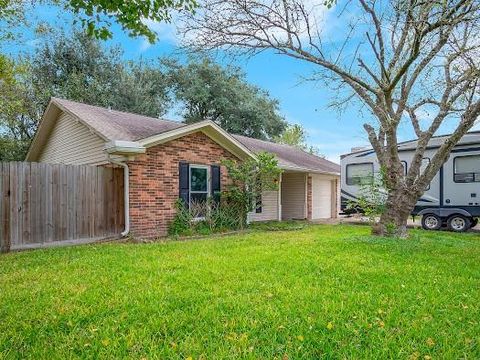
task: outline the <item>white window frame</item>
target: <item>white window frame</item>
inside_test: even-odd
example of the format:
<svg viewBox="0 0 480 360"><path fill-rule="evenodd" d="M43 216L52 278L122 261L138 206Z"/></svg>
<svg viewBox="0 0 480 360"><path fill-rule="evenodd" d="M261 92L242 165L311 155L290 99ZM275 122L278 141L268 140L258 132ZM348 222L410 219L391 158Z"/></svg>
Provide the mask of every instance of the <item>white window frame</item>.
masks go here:
<svg viewBox="0 0 480 360"><path fill-rule="evenodd" d="M190 164L189 169L189 179L188 177L189 185L189 207L191 204L191 195L194 194L201 194L206 193L206 197L208 200L209 195L211 192L211 188L210 167L206 165L204 165ZM192 170L193 169L205 169L207 172L207 190L205 191L196 191L192 190L191 186Z"/></svg>

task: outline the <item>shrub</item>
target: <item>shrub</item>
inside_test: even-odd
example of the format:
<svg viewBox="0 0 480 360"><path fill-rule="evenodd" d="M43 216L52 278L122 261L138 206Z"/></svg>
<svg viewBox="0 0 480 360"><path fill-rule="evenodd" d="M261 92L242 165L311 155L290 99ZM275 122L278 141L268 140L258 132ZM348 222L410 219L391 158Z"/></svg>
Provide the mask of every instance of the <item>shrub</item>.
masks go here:
<svg viewBox="0 0 480 360"><path fill-rule="evenodd" d="M188 209L181 200L177 200L176 207L177 211L173 221L169 227L168 233L172 236L182 236L196 234L208 234L214 232L242 229L246 226L248 213L254 210L264 190L278 190L278 179L281 173L277 160L273 154L265 153L259 153L256 159L251 159L241 162L226 160L222 162L226 167L232 182L225 191L221 193L219 199L208 198L207 201L191 202Z"/></svg>
<svg viewBox="0 0 480 360"><path fill-rule="evenodd" d="M179 198L175 204L176 212L175 216L172 222L169 226L168 233L171 236L191 235L191 225L193 218L190 211L186 207L182 201Z"/></svg>
<svg viewBox="0 0 480 360"><path fill-rule="evenodd" d="M386 196L384 176L384 172L382 170L377 174L368 182L361 184L359 191L357 201L348 201L347 210L362 213L368 218L370 224L374 226L377 222L379 218L385 210Z"/></svg>
<svg viewBox="0 0 480 360"><path fill-rule="evenodd" d="M278 180L282 170L278 167L278 162L274 154L263 152L258 154L256 159L250 159L240 162L229 160L224 160L223 163L227 168L228 174L232 181L227 190L223 195L229 203L233 204L238 209L241 221L240 226L242 227L246 226L248 213L255 209L263 191L268 190L278 190Z"/></svg>
<svg viewBox="0 0 480 360"><path fill-rule="evenodd" d="M230 230L236 230L242 227L241 212L237 206L227 197L223 197L223 192L220 197L220 202L215 202L210 198L205 202L191 202L189 210L180 199L176 204L176 214L172 222L169 227L168 234L171 236L187 236L196 234L205 235L216 232L224 232Z"/></svg>

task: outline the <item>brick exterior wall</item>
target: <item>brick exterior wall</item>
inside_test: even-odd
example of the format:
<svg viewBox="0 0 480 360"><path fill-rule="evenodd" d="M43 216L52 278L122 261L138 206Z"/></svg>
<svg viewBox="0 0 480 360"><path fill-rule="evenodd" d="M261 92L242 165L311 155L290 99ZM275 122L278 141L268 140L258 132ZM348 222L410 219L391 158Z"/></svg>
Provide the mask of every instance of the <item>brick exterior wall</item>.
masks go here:
<svg viewBox="0 0 480 360"><path fill-rule="evenodd" d="M238 159L233 155L212 140L202 132L197 132L147 149L146 153L139 156L128 163L130 171L130 224L131 234L137 238L151 238L165 236L169 225L175 214L175 203L179 196L179 163L183 161L191 164L204 165L219 165L222 159ZM221 185L222 189L227 185L228 179L226 168L221 166Z"/></svg>
<svg viewBox="0 0 480 360"><path fill-rule="evenodd" d="M308 175L307 176L307 220L312 220L313 203L312 202L312 176Z"/></svg>

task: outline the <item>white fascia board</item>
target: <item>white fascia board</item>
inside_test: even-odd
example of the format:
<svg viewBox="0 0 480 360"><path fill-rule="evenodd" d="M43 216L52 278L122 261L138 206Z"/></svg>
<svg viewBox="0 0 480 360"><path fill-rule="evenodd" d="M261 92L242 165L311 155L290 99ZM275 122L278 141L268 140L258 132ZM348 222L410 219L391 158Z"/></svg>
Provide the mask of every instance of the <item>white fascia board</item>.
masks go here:
<svg viewBox="0 0 480 360"><path fill-rule="evenodd" d="M26 156L24 161L31 161L37 160L39 155L39 151L38 147L41 147L45 143L38 144L42 140L39 138L43 135L44 130L46 126L50 126L53 121L52 116L49 115L53 112L53 108L54 106L52 100L50 100L45 111L42 116L40 120L36 131L33 140L32 140ZM56 108L60 111L58 107ZM51 130L50 128L46 130Z"/></svg>
<svg viewBox="0 0 480 360"><path fill-rule="evenodd" d="M137 142L125 141L119 140L116 140L105 143L104 150L109 154L120 154L124 155L133 154L141 154L146 152L146 148Z"/></svg>
<svg viewBox="0 0 480 360"><path fill-rule="evenodd" d="M328 175L340 176L340 173L334 172L323 171L319 170L306 168L290 166L278 166L283 170L299 172L303 172Z"/></svg>
<svg viewBox="0 0 480 360"><path fill-rule="evenodd" d="M255 154L228 133L213 122L209 120L205 120L194 124L184 126L180 128L169 131L139 140L138 143L146 148L167 142L198 131L204 131L209 137L208 130L213 130L218 135L224 139L234 147L249 157L256 158Z"/></svg>
<svg viewBox="0 0 480 360"><path fill-rule="evenodd" d="M175 129L159 134L155 135L139 140L138 143L147 148L163 143L188 134L189 133L197 131L206 126L207 121L202 121L197 123L180 127L180 128Z"/></svg>

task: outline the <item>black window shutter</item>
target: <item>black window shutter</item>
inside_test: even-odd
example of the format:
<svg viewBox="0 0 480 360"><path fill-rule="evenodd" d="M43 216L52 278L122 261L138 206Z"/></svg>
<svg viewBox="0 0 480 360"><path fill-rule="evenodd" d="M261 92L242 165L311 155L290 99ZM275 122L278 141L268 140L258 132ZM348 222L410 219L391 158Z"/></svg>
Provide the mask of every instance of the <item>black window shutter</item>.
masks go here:
<svg viewBox="0 0 480 360"><path fill-rule="evenodd" d="M184 204L188 209L189 205L189 164L184 162L180 162L179 165L179 197L183 200Z"/></svg>
<svg viewBox="0 0 480 360"><path fill-rule="evenodd" d="M221 170L220 166L216 165L211 165L211 195L212 199L216 202L219 202L220 198L221 186Z"/></svg>

